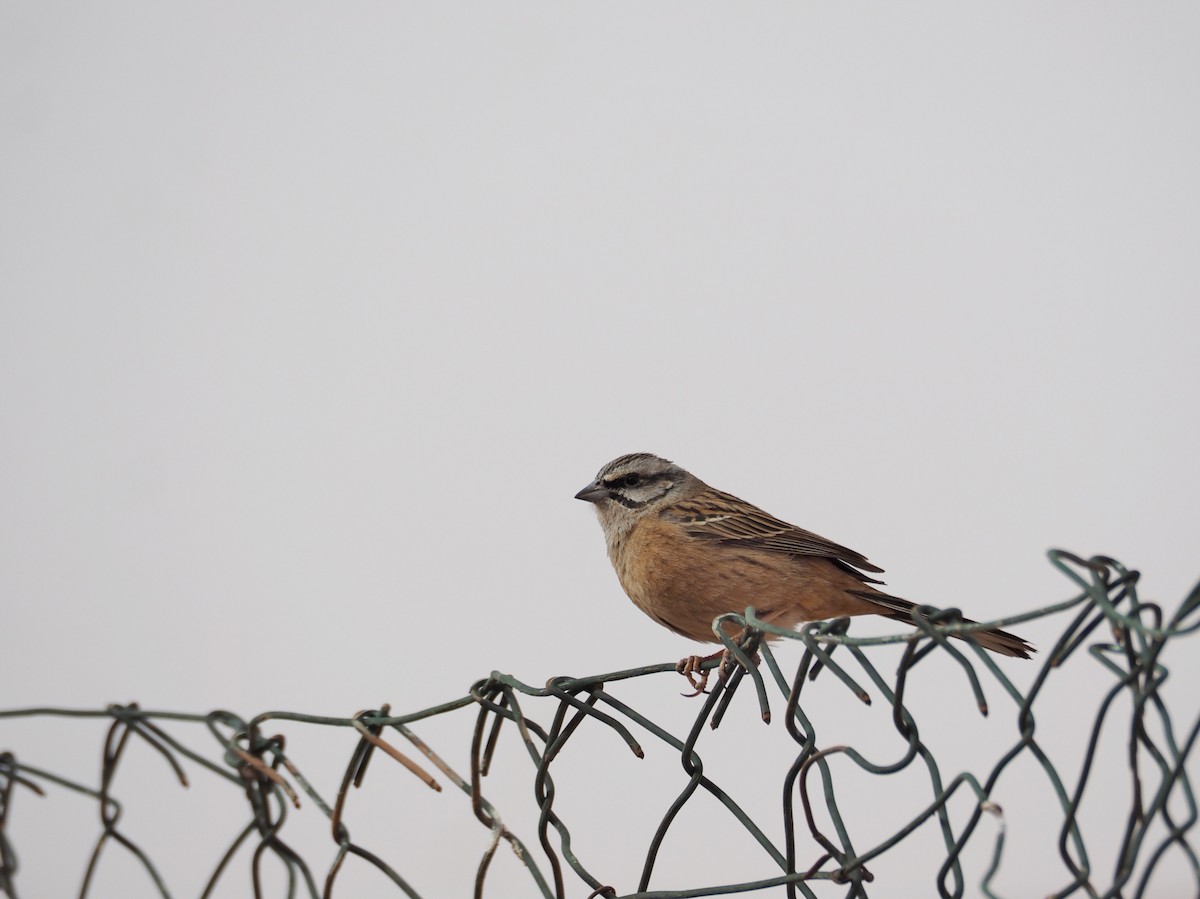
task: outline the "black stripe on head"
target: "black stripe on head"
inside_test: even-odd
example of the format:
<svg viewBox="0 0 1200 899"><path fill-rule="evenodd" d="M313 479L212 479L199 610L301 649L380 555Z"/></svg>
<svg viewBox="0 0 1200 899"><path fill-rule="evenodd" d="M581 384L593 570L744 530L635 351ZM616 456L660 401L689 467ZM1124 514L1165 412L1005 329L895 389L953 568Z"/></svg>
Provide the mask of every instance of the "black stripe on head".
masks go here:
<svg viewBox="0 0 1200 899"><path fill-rule="evenodd" d="M670 490L673 482L681 473L671 462L649 453L634 453L621 456L606 464L597 475L597 481L607 489L609 498L629 509L639 509L657 500Z"/></svg>
<svg viewBox="0 0 1200 899"><path fill-rule="evenodd" d="M620 487L633 488L653 483L664 479L663 473L655 473L635 471L604 478L603 483L610 488L614 489Z"/></svg>
<svg viewBox="0 0 1200 899"><path fill-rule="evenodd" d="M612 491L608 498L630 509L636 509L646 505L649 500L642 501L638 501L626 496L619 492Z"/></svg>
<svg viewBox="0 0 1200 899"><path fill-rule="evenodd" d="M612 498L628 508L640 508L658 497L661 493L639 500L625 494L625 491L633 489L641 490L666 480L665 474L658 473L627 472L624 474L605 479L604 484L609 490Z"/></svg>
<svg viewBox="0 0 1200 899"><path fill-rule="evenodd" d="M632 467L640 467L644 464L659 463L667 468L672 465L669 461L650 453L640 452L623 455L613 460L603 467L599 475L602 480L610 472L620 468Z"/></svg>

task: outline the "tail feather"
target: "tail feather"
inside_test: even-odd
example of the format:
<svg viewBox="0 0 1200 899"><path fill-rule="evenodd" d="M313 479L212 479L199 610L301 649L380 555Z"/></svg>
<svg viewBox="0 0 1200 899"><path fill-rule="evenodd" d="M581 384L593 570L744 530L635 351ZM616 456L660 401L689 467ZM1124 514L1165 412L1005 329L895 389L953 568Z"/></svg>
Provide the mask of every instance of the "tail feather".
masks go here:
<svg viewBox="0 0 1200 899"><path fill-rule="evenodd" d="M1023 639L1011 633L994 628L971 633L970 637L984 648L1001 655L1028 659L1037 650ZM854 591L855 595L869 602L876 607L873 611L887 618L911 624L913 623L912 613L915 603L875 591ZM960 620L965 624L977 624L972 620L964 617ZM953 635L960 639L964 637Z"/></svg>

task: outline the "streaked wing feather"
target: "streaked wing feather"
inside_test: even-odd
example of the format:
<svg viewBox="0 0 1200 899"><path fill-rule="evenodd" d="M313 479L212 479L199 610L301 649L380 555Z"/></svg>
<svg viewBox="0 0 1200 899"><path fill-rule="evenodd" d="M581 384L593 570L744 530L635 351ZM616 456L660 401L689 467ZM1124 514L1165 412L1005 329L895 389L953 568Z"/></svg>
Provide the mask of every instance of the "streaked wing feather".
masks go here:
<svg viewBox="0 0 1200 899"><path fill-rule="evenodd" d="M839 567L847 566L881 574L882 569L871 563L861 554L818 535L785 522L730 494L710 489L689 499L683 500L663 511L663 515L684 525L688 535L698 538L715 540L727 544L742 545L790 555L822 557L841 563Z"/></svg>

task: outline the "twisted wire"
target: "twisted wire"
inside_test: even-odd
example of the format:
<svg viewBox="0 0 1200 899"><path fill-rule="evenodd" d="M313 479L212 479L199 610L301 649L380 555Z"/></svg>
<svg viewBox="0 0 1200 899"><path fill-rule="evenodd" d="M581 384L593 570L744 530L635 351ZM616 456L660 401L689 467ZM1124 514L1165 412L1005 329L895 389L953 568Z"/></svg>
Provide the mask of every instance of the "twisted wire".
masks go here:
<svg viewBox="0 0 1200 899"><path fill-rule="evenodd" d="M555 677L539 688L497 671L479 681L460 699L397 716L387 704L342 718L270 710L247 720L224 709L202 714L147 710L134 703L98 709L35 708L0 710L0 719L46 716L108 719L99 783L92 786L28 763L13 750L0 752L0 895L17 898L20 831L13 801L24 792L34 801L49 789L71 790L94 800L101 824L78 893L86 898L105 855L119 849L133 856L162 897L173 895L152 859L121 827L122 808L113 787L132 740L151 747L185 789L188 764L204 768L244 794L250 818L215 864L200 896L211 896L240 851L249 851L252 895L263 897L263 859L275 858L287 871L286 896L329 897L348 858L354 857L383 873L401 896L438 895L436 883L417 888L377 852L353 841L348 824L351 788L362 788L371 762L380 753L429 789L444 790L434 771L468 797L471 813L491 836L475 867L474 896L483 897L493 856L505 843L525 868L534 894L560 899L570 895L619 899L680 899L783 888L788 897L867 897L876 884L869 866L932 820L945 850L934 886L942 899L960 899L972 882L990 899L1005 859L1005 814L994 798L999 777L1023 756L1036 760L1062 817L1056 846L1064 872L1050 896L1148 897L1156 872L1171 849L1184 858L1200 894L1200 866L1192 834L1198 814L1188 767L1200 730L1196 705L1172 714L1162 693L1170 674L1160 660L1165 647L1200 630L1200 584L1170 614L1137 596L1138 573L1105 556L1086 560L1056 549L1049 560L1079 591L1063 602L997 621L966 625L957 609L915 608L910 633L876 637L851 636L848 618L810 624L793 633L757 619L753 609L716 620L712 628L734 661L702 700L687 734L675 734L618 697L620 682L676 670L668 663L579 678ZM685 779L646 846L637 885L624 892L575 852L567 823L555 807L560 791L551 768L586 720L601 726L636 759L645 755L640 739L656 740L677 754ZM949 659L967 682L981 715L990 713L984 683L997 684L1016 710L1017 737L989 771L945 777L905 699L915 667L931 657ZM762 720L771 722L774 695L796 754L780 778L783 839L781 844L708 774L696 744L705 728L717 728L747 678ZM700 792L711 796L762 850L761 863L742 880L704 886L657 884L652 889L660 849L685 807ZM1084 649L1113 679L1098 706L1074 779L1057 768L1039 741L1035 706L1050 678ZM891 834L870 846L854 839L839 808L835 765L846 761L875 777L922 769L928 782L928 801ZM1093 776L1101 730L1117 724L1119 697L1129 699L1126 756L1133 786L1118 850L1106 866L1089 855L1078 813ZM845 690L856 703L885 702L902 751L885 758L878 746L822 745L802 700L812 689ZM1018 689L993 657L972 639L973 632L1073 612L1027 690ZM263 732L272 720L354 730L358 736L331 804L306 776L281 735ZM531 791L538 810L536 832L528 843L511 830L484 792L503 733L521 744L532 765ZM457 774L413 729L412 724L468 710L474 713L468 776ZM335 855L321 879L284 838L288 814L308 804L327 818ZM984 871L964 871L964 851L980 834L983 820L993 821L990 858ZM804 654L790 677L781 667L765 635L801 642ZM885 676L871 659L876 646L906 643L895 675ZM971 797L965 820L953 821L948 804L957 793ZM736 640L721 626L729 621L744 629ZM212 738L202 749L195 738L197 725Z"/></svg>

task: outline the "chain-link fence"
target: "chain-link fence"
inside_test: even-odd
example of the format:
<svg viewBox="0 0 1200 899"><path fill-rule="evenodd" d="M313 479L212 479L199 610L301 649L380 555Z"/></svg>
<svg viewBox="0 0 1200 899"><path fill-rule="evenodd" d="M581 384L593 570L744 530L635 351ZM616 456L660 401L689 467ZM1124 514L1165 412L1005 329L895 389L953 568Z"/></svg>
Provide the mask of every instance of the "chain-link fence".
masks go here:
<svg viewBox="0 0 1200 899"><path fill-rule="evenodd" d="M404 896L441 895L436 886L421 894L382 852L353 841L345 817L348 789L362 786L370 761L382 752L436 791L445 783L467 794L472 815L491 835L482 857L473 860L476 896L483 896L494 854L505 843L525 867L529 895L678 899L775 889L791 897L897 895L870 872L872 864L928 825L940 833L941 865L929 894L996 896L994 881L1006 863L1004 826L979 827L984 819L1003 824L1004 813L993 798L996 781L1021 758L1035 760L1053 793L1061 872L1042 894L1117 897L1150 897L1164 857L1182 858L1191 875L1191 895L1200 894L1200 864L1190 838L1198 814L1188 768L1200 726L1195 689L1186 691L1188 707L1169 710L1161 690L1169 675L1160 659L1166 645L1200 629L1200 585L1171 613L1137 597L1137 573L1108 558L1083 559L1055 550L1050 560L1080 591L1061 603L998 621L964 626L956 609L916 608L913 632L888 637L851 637L848 618L808 625L797 632L783 632L753 616L725 616L746 628L743 639L726 647L737 663L727 677L714 677L688 732L674 733L621 699L622 682L675 669L670 663L582 678L556 678L537 688L498 672L476 683L465 697L399 716L387 705L343 719L272 711L246 720L228 711L194 714L145 710L131 704L96 710L35 708L0 711L0 719L48 716L109 719L98 785L43 769L14 746L0 755L0 892L16 899L20 885L15 847L39 837L23 832L12 802L18 791L72 790L93 798L102 824L79 888L86 897L107 852L124 851L135 857L163 896L173 895L155 860L121 829L122 808L112 785L133 740L152 748L185 787L191 766L202 767L244 794L249 808L244 827L213 866L201 897L235 875L230 861L248 853L253 896L264 895L262 862L272 856L287 869L287 896L330 896L351 854L378 868ZM677 755L685 777L645 848L639 881L631 891L609 882L605 871L573 851L570 831L556 804L555 762L586 721L610 730L640 759L644 740L658 741ZM905 700L913 669L931 656L951 658L986 715L985 682L997 684L1016 708L1016 734L991 769L945 776ZM719 727L736 693L751 690L763 720L782 720L795 749L779 777L782 823L757 821L707 774L696 744L704 729ZM768 876L700 887L651 883L662 843L696 795L706 793L727 809L726 825L741 827L761 849ZM1035 707L1049 679L1085 652L1113 675L1095 711L1084 754L1069 773L1055 765L1039 741ZM904 825L872 845L859 845L839 810L835 760L875 776L917 771L928 781L927 801L907 813ZM1124 825L1117 852L1090 857L1079 812L1091 778L1101 728L1121 728L1133 790L1131 800L1104 804ZM825 745L804 704L813 690L844 691L853 702L886 702L903 749L898 758L878 762L878 746ZM268 722L284 720L316 728L354 728L359 736L332 801L305 776L305 761L290 756L283 738L263 732ZM1055 645L1043 647L1031 685L1019 690L995 659L970 640L972 631L1059 615L1066 621ZM518 741L532 761L530 788L539 811L534 831L523 839L506 825L484 790L501 739ZM456 714L475 716L468 771L461 776L413 731L419 721ZM332 863L318 871L289 845L285 825L290 809L303 806L327 816L335 845ZM785 675L764 634L800 641L805 650L795 671ZM878 645L906 643L894 675L880 672ZM985 870L964 871L965 849L981 840L989 843ZM955 794L969 797L966 813L949 808Z"/></svg>

